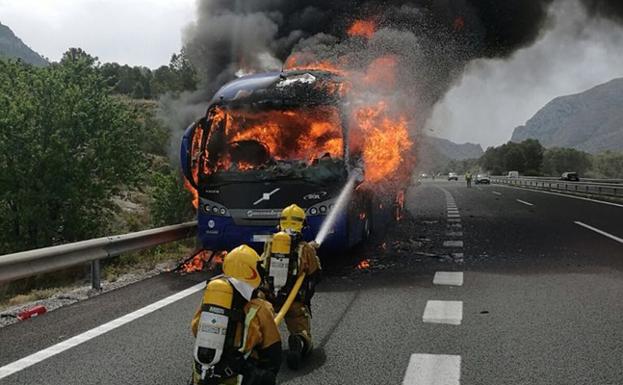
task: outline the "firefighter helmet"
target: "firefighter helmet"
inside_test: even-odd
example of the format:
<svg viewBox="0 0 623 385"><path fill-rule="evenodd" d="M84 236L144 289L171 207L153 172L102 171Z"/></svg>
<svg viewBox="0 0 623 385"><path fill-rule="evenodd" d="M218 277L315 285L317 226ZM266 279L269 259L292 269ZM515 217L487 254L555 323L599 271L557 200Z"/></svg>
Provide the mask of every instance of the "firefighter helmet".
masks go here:
<svg viewBox="0 0 623 385"><path fill-rule="evenodd" d="M289 230L295 232L301 232L302 230L305 219L305 213L303 209L296 204L292 204L284 209L281 213L280 222L280 230Z"/></svg>
<svg viewBox="0 0 623 385"><path fill-rule="evenodd" d="M244 282L250 285L255 289L260 285L261 279L258 269L258 262L260 262L260 257L254 249L246 245L242 245L235 248L225 256L223 263L223 273L228 276Z"/></svg>

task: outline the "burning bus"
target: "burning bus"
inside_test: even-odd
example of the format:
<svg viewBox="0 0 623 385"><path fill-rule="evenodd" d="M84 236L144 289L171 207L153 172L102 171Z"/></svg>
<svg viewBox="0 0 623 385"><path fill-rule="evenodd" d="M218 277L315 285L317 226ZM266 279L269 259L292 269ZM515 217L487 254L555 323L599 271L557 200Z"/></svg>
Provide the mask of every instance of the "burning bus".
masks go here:
<svg viewBox="0 0 623 385"><path fill-rule="evenodd" d="M363 241L370 235L372 228L398 215L401 194L377 194L373 186L366 186L366 175L379 180L379 169L366 170L366 149L361 146L363 132L352 129L353 116L361 115L362 110L354 111L345 97L348 85L339 73L320 70L292 70L251 75L237 79L223 86L210 101L206 115L186 129L181 146L181 163L187 186L193 192L198 215L199 236L204 248L214 250L230 249L244 242L260 250L266 238L275 231L282 208L294 203L306 210L307 224L303 233L306 240L314 239L327 215L333 210L339 210L320 251L344 251ZM353 190L348 203L342 208L336 208L336 199L349 180L356 182L348 184Z"/></svg>

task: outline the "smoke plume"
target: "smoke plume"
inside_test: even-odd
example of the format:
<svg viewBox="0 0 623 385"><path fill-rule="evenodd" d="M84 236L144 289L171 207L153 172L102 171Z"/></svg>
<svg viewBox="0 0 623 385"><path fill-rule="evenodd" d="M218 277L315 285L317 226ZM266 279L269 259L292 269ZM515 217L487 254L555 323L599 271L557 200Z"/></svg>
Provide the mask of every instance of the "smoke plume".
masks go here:
<svg viewBox="0 0 623 385"><path fill-rule="evenodd" d="M167 99L163 109L170 125L177 130L175 136L180 137L180 130L203 113L212 94L223 84L241 74L270 70L279 70L293 53L305 53L317 59L335 61L363 69L380 57L393 56L397 63L396 93L412 113L410 126L417 130L428 118L434 104L440 100L472 60L482 58L505 58L536 41L552 24L547 11L554 0L439 0L349 1L319 0L294 1L288 0L197 0L197 19L184 31L184 49L202 79L199 91L175 100ZM582 0L582 4L593 18L605 17L617 22L623 22L623 3L619 0ZM363 20L375 26L374 34L349 36L348 31L356 20Z"/></svg>

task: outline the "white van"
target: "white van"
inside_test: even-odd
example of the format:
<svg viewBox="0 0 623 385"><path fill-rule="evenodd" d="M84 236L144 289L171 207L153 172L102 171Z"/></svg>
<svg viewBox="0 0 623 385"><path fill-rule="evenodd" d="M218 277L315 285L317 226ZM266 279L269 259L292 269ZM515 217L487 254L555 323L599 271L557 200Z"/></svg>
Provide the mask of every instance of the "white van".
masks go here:
<svg viewBox="0 0 623 385"><path fill-rule="evenodd" d="M510 178L518 178L519 176L519 172L517 171L509 171L507 177Z"/></svg>

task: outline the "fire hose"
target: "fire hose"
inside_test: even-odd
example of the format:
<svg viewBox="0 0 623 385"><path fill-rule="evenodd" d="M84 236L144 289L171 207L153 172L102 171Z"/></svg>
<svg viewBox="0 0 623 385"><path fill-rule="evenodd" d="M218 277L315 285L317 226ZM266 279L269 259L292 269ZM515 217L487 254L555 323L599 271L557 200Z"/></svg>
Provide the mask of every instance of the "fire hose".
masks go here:
<svg viewBox="0 0 623 385"><path fill-rule="evenodd" d="M302 273L298 275L297 279L294 284L291 291L285 301L281 309L277 314L274 319L275 324L278 325L282 322L285 316L292 304L301 287L306 274Z"/></svg>

